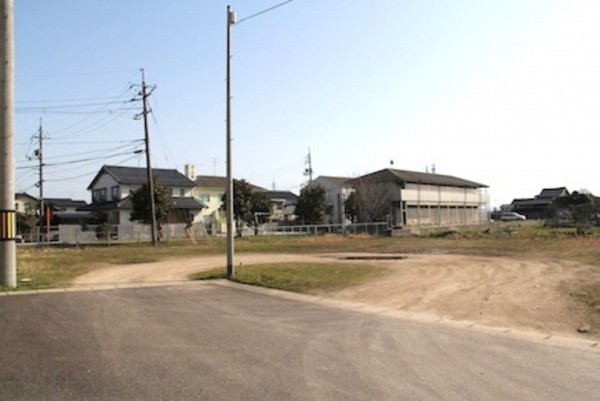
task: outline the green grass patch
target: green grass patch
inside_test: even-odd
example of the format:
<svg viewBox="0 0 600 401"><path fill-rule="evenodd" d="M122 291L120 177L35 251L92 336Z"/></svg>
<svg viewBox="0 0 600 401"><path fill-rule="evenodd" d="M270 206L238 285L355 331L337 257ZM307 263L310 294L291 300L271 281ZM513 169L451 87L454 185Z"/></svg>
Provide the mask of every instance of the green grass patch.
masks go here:
<svg viewBox="0 0 600 401"><path fill-rule="evenodd" d="M489 230L477 230L445 233L444 235L391 237L326 235L254 236L236 239L236 253L296 253L303 254L336 252L403 253L445 253L487 256L506 256L520 258L537 258L578 261L600 267L600 235L576 236L567 229L549 229L528 222L511 224L491 224ZM87 246L83 247L53 247L17 246L17 273L19 289L37 289L69 286L74 278L94 270L127 264L143 263L219 254L224 255L226 251L225 237L211 237L194 245L187 241L173 241L169 243L162 243L157 247L136 243Z"/></svg>
<svg viewBox="0 0 600 401"><path fill-rule="evenodd" d="M281 263L279 264L262 264L246 266L237 269L234 280L241 283L301 293L315 294L325 291L335 291L358 285L385 275L390 270L372 265L344 263L325 263L321 264L307 263ZM193 275L192 279L200 279L225 278L225 269L214 269Z"/></svg>

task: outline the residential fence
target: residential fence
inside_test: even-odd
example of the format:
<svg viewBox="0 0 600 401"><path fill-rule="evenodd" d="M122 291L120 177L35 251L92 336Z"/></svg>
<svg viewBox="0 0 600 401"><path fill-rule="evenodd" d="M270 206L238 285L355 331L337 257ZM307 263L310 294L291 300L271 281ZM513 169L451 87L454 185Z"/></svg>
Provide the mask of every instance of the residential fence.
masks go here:
<svg viewBox="0 0 600 401"><path fill-rule="evenodd" d="M268 234L272 235L276 234L283 235L314 234L312 235L323 234L358 234L381 235L389 235L391 228L387 222L373 222L369 223L337 224L302 225L272 225L266 224L258 229L258 234Z"/></svg>
<svg viewBox="0 0 600 401"><path fill-rule="evenodd" d="M18 243L42 243L50 245L57 244L107 244L119 242L128 242L139 243L151 241L151 229L149 225L110 225L105 224L101 225L64 225L45 227L41 233L38 227L30 233L20 233ZM390 228L387 222L377 222L379 223L337 224L303 225L290 225L264 224L258 227L245 227L237 231L238 235L246 236L261 235L308 235L331 234L355 234L390 235ZM160 240L166 242L185 239L196 240L203 240L212 235L203 224L196 224L189 226L182 224L164 224L160 230ZM222 236L226 233L215 233L214 235Z"/></svg>
<svg viewBox="0 0 600 401"><path fill-rule="evenodd" d="M149 225L143 225L139 224L131 225L105 225L64 225L44 227L42 231L38 227L30 233L21 233L18 237L18 242L24 243L69 244L86 244L120 242L151 242L151 229ZM185 224L165 224L160 228L159 233L160 240L168 242L172 240L183 239L191 239L196 240L206 238L208 235L204 225L197 225L188 226Z"/></svg>

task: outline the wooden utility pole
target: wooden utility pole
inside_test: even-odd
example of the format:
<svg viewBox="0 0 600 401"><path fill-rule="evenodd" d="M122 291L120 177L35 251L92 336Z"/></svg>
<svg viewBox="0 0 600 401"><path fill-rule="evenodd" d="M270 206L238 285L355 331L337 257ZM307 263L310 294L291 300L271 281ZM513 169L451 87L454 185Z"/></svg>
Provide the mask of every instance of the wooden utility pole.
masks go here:
<svg viewBox="0 0 600 401"><path fill-rule="evenodd" d="M143 118L144 124L145 142L147 173L148 187L149 193L151 221L151 229L152 245L156 247L158 243L157 236L157 228L156 211L154 193L154 186L152 169L151 164L150 144L149 137L148 121L147 117L149 110L147 103L148 94L145 80L144 69L141 69L142 77L142 89L141 91L143 107Z"/></svg>
<svg viewBox="0 0 600 401"><path fill-rule="evenodd" d="M15 167L14 158L14 9L13 0L0 0L0 284L10 287L17 287L16 256L16 220L14 182L14 171Z"/></svg>

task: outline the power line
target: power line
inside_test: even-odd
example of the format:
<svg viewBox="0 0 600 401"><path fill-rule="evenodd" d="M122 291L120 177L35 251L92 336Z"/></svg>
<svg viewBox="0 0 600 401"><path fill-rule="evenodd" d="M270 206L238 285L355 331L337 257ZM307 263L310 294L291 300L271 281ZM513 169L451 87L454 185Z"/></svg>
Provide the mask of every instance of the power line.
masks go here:
<svg viewBox="0 0 600 401"><path fill-rule="evenodd" d="M119 107L121 108L96 111L92 112L88 111L71 111L51 110L45 109L17 110L18 114L42 114L67 115L67 114L74 115L80 115L84 114L88 115L91 114L95 115L102 114L115 114L119 112L126 111L134 111L139 109L135 107Z"/></svg>
<svg viewBox="0 0 600 401"><path fill-rule="evenodd" d="M132 141L132 142L120 145L115 147L98 149L70 154L66 154L58 155L50 157L45 157L46 160L53 159L59 159L69 157L78 156L86 154L93 154L100 153L111 152L129 147L133 145L139 145Z"/></svg>
<svg viewBox="0 0 600 401"><path fill-rule="evenodd" d="M157 128L158 135L160 143L162 147L164 156L168 166L173 166L173 158L167 143L165 140L163 132L154 112L151 113L154 122ZM156 98L151 98L154 103L155 108L159 108L156 101Z"/></svg>
<svg viewBox="0 0 600 401"><path fill-rule="evenodd" d="M32 106L24 107L16 107L16 111L24 111L28 110L37 111L53 110L57 109L74 108L82 108L91 107L104 106L111 105L119 103L125 104L130 102L130 100L125 101L121 101L117 102L116 101L104 102L88 103L72 104L49 106L40 106L36 107Z"/></svg>
<svg viewBox="0 0 600 401"><path fill-rule="evenodd" d="M43 167L48 167L66 165L70 165L79 163L83 162L94 161L105 159L117 156L130 154L135 152L129 151L125 152L118 153L111 155L104 155L96 157L85 158L81 159L62 162L48 163L43 163ZM32 165L28 166L17 166L16 169L19 170L24 170L32 168L36 168L38 166Z"/></svg>
<svg viewBox="0 0 600 401"><path fill-rule="evenodd" d="M98 97L80 98L58 99L54 99L32 100L28 100L16 101L16 103L52 103L73 102L96 101L113 99L113 96L106 96L102 97Z"/></svg>
<svg viewBox="0 0 600 401"><path fill-rule="evenodd" d="M94 112L93 112L88 116L72 124L62 128L54 131L55 135L69 130L81 124L82 124L101 112L107 108L102 106L101 108ZM126 89L121 92L117 95L113 97L113 100L116 101L131 91L131 87L129 84Z"/></svg>
<svg viewBox="0 0 600 401"><path fill-rule="evenodd" d="M238 20L234 25L238 25L243 22L261 15L271 11L275 9L285 5L293 1L294 0L289 0L282 2L273 6L256 13L243 18Z"/></svg>

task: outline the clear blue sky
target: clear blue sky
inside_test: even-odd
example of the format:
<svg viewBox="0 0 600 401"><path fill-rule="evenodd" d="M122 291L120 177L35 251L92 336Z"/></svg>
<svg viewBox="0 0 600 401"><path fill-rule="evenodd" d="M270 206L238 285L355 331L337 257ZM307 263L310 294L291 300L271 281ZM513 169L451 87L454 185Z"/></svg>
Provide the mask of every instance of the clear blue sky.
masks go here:
<svg viewBox="0 0 600 401"><path fill-rule="evenodd" d="M509 0L491 1L296 0L286 5L233 27L233 98L234 176L264 187L298 192L305 181L305 159L310 147L315 175L355 176L388 167L393 159L395 168L422 171L434 163L438 172L488 184L493 206L536 194L544 187L567 186L570 191L585 188L600 195L600 1ZM141 82L139 68L145 68L147 83L158 86L150 98L154 116L150 121L153 166L183 170L184 163L196 164L198 173L225 175L225 18L227 2L218 0L59 0L15 0L17 132L17 190L37 195L35 161L26 160L38 146L30 141L42 118L45 135L46 179L46 196L91 199L85 188L103 163L144 166L144 158L133 154L143 136L143 122L133 119L140 104L126 102L136 93L129 85ZM231 1L238 18L249 16L281 1Z"/></svg>

